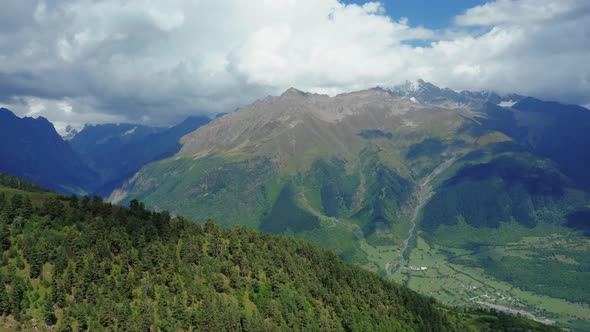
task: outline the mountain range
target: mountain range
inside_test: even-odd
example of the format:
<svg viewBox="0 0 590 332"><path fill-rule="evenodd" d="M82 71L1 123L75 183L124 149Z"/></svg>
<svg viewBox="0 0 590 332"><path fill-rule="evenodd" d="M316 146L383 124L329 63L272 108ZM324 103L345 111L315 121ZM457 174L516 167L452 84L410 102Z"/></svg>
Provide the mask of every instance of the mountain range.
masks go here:
<svg viewBox="0 0 590 332"><path fill-rule="evenodd" d="M213 220L224 226L244 225L251 229L309 240L337 254L340 258L453 305L476 305L520 313L544 322L581 330L590 330L590 289L586 280L590 278L590 261L586 255L590 247L590 178L585 168L590 162L590 111L580 106L548 102L516 94L502 95L492 92L452 91L421 80L394 87L380 87L332 96L309 93L291 88L279 96L270 96L213 119L194 117L173 128L145 127L131 124L88 126L64 144L74 157L100 180L85 191L99 193L113 203L128 204L140 199L150 209L181 215L197 221Z"/></svg>

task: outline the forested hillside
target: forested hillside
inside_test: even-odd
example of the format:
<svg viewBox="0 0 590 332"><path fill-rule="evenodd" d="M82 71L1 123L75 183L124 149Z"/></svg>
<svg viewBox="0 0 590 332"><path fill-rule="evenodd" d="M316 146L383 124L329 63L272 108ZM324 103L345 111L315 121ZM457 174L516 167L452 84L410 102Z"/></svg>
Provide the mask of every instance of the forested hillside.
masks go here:
<svg viewBox="0 0 590 332"><path fill-rule="evenodd" d="M32 192L41 192L46 190L40 187L34 183L17 177L12 175L0 172L0 187L5 187L17 189L24 190Z"/></svg>
<svg viewBox="0 0 590 332"><path fill-rule="evenodd" d="M98 196L92 199L60 196L52 193L35 193L0 187L0 231L1 235L0 294L0 326L10 329L54 329L62 331L100 330L123 331L170 330L235 331L320 330L372 331L459 331L501 329L506 327L547 330L552 328L515 317L466 313L443 307L436 302L360 268L342 263L335 254L317 249L314 245L283 236L264 235L244 228L220 228L211 221L202 224L190 223L181 218L171 218L167 212L157 213L146 210L141 202L132 201L129 208L104 204Z"/></svg>

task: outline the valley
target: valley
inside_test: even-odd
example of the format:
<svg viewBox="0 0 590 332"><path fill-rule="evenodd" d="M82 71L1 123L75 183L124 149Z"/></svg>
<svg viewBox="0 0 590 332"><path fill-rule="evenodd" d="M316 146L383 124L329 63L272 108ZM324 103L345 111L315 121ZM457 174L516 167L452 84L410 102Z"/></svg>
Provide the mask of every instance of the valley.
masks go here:
<svg viewBox="0 0 590 332"><path fill-rule="evenodd" d="M358 242L358 250L362 251L366 256L367 263L363 266L368 270L378 273L388 266L389 260L395 257L399 254L400 250L399 244L395 243L388 245L372 245L368 243L362 230L358 225L348 220L341 218L330 217L323 214L310 205L305 196L305 189L299 192L299 202L303 208L315 215L320 221L320 227L326 231L326 234L332 234L331 238L337 233L332 231L338 228L345 234L352 234ZM314 241L314 236L307 237L303 237Z"/></svg>
<svg viewBox="0 0 590 332"><path fill-rule="evenodd" d="M476 305L480 302L485 302L484 305L502 306L511 310L522 310L534 315L536 319L553 321L562 326L577 326L582 330L587 330L590 317L590 306L586 303L575 301L570 301L551 297L517 287L513 284L498 279L486 272L483 268L459 262L456 258L469 259L478 253L437 246L433 247L429 246L422 237L418 237L416 247L410 252L408 265L419 267L426 267L426 270L414 271L408 268L396 271L391 278L423 294L436 297L447 303L455 306ZM520 242L508 244L506 249L510 255L523 255L522 250L531 251L549 251L548 243L560 242L572 250L585 250L590 243L588 239L582 238L565 233L555 233L551 235L524 239ZM513 226L512 231L517 231L517 227Z"/></svg>
<svg viewBox="0 0 590 332"><path fill-rule="evenodd" d="M409 245L415 235L415 231L421 211L424 206L433 194L433 189L431 182L434 178L451 166L456 159L456 157L451 157L437 167L420 182L412 196L413 196L415 200L414 207L409 209L413 212L411 212L410 221L410 228L408 232L408 237L403 241L402 246L399 252L399 261L395 262L389 262L385 267L388 276L394 273L398 268L407 267L407 262L406 257Z"/></svg>

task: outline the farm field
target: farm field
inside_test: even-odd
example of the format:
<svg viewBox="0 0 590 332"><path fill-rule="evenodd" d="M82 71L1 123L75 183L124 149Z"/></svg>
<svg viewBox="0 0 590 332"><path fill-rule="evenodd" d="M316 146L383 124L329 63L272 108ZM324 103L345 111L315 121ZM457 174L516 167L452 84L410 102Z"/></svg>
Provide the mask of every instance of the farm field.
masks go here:
<svg viewBox="0 0 590 332"><path fill-rule="evenodd" d="M517 287L519 274L516 273L515 281L509 282L493 275L499 275L481 264L482 258L492 256L524 259L549 259L561 264L576 265L586 264L586 262L578 262L572 257L575 253L587 251L590 244L590 239L566 233L555 233L545 236L529 237L517 242L510 243L502 248L487 247L476 252L463 249L452 249L444 247L432 247L421 237L417 237L416 246L410 253L407 267L399 269L390 278L423 294L432 296L454 306L471 306L475 305L492 306L500 306L514 310L529 313L538 320L548 322L554 321L556 326L578 327L581 331L590 328L590 307L588 303L576 302L549 296ZM544 277L551 274L544 272ZM562 254L569 251L570 255ZM583 294L583 290L577 290Z"/></svg>

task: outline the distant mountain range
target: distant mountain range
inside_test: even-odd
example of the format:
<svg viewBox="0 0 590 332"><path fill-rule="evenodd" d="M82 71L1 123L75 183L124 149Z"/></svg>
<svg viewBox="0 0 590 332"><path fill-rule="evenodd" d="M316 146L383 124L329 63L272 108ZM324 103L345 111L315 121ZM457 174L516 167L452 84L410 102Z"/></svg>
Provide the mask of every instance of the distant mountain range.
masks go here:
<svg viewBox="0 0 590 332"><path fill-rule="evenodd" d="M489 103L504 106L511 106L525 97L517 94L500 95L491 91L470 91L466 90L458 92L448 88L441 88L423 80L409 81L394 87L383 87L383 89L397 96L408 97L419 102L426 104L453 106L459 106L477 107L484 103Z"/></svg>
<svg viewBox="0 0 590 332"><path fill-rule="evenodd" d="M0 108L0 140L2 144L0 148L0 170L35 182L44 187L62 192L85 193L85 188L95 186L98 182L98 176L71 147L68 143L63 140L48 120L42 117L34 119L29 117L19 118L6 108Z"/></svg>
<svg viewBox="0 0 590 332"><path fill-rule="evenodd" d="M209 117L200 116L198 117L189 117L182 122L170 128L152 127L130 124L123 124L115 125L111 124L88 126L70 140L71 147L81 155L86 163L101 176L101 185L93 191L102 196L107 196L117 187L121 185L143 166L148 163L171 156L181 148L179 141L181 137L195 130L210 121Z"/></svg>

